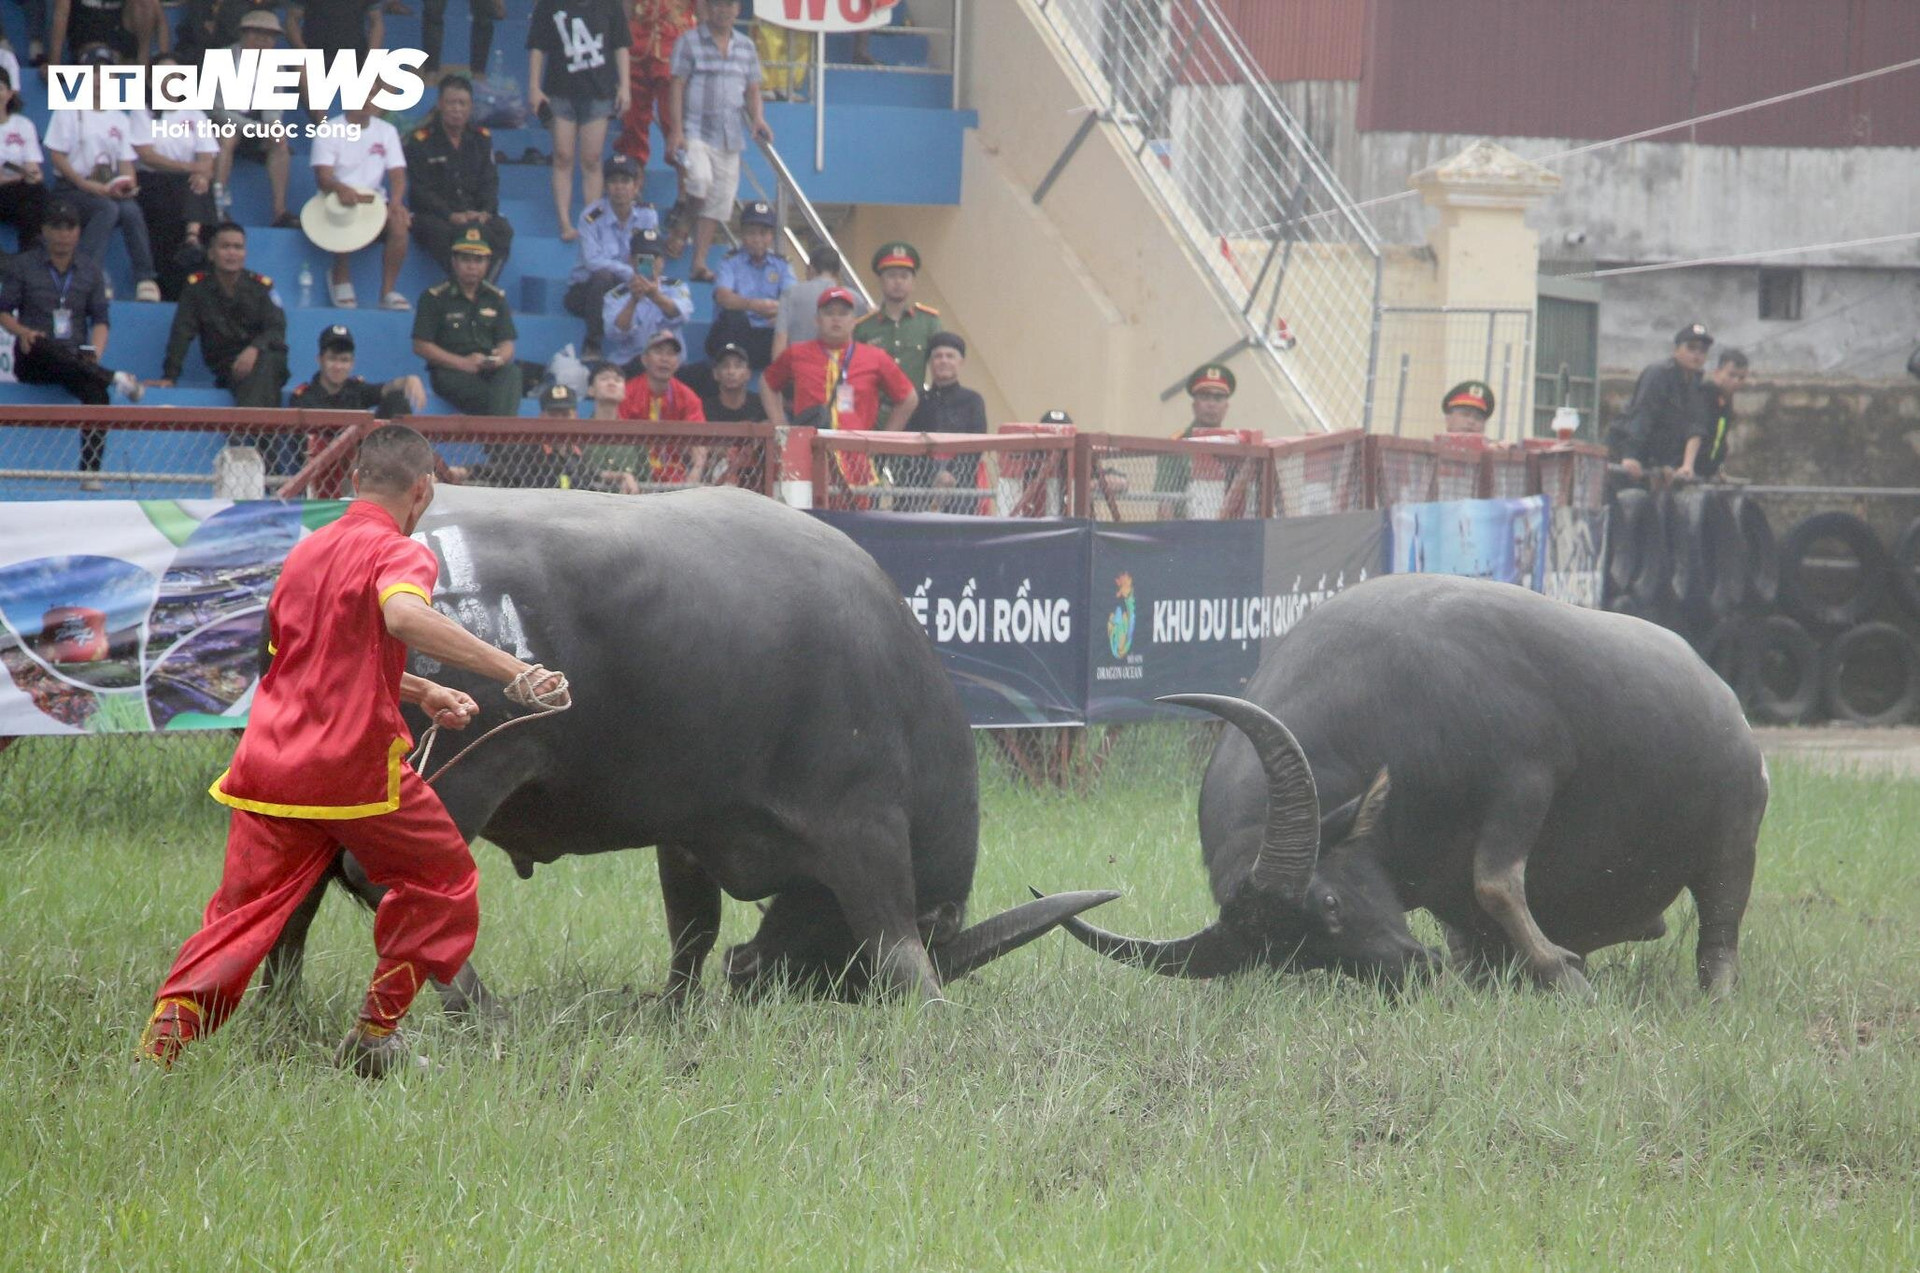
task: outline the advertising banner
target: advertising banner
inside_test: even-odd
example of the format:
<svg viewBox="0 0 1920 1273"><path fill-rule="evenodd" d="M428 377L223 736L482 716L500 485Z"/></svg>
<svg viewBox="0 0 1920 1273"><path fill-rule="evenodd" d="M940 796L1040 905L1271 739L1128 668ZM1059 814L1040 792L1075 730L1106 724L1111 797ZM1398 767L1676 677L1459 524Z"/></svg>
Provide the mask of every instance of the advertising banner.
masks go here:
<svg viewBox="0 0 1920 1273"><path fill-rule="evenodd" d="M846 534L876 559L898 585L912 612L927 629L959 691L970 721L976 726L1055 725L1083 723L1086 676L1086 570L1089 524L1066 519L990 519L960 516L817 512L813 515Z"/></svg>
<svg viewBox="0 0 1920 1273"><path fill-rule="evenodd" d="M794 30L824 33L856 32L886 25L892 20L892 10L899 0L758 0L752 14L758 21Z"/></svg>
<svg viewBox="0 0 1920 1273"><path fill-rule="evenodd" d="M1241 693L1267 649L1315 604L1382 571L1384 533L1379 513L1364 512L1266 521L1222 522L1166 522L1093 528L1091 609L1105 615L1091 624L1087 715L1090 722L1111 723L1190 714L1152 701L1160 695L1184 692Z"/></svg>
<svg viewBox="0 0 1920 1273"><path fill-rule="evenodd" d="M1603 603L1607 554L1608 510L1555 507L1551 510L1544 592L1551 598L1590 608L1599 608Z"/></svg>
<svg viewBox="0 0 1920 1273"><path fill-rule="evenodd" d="M1536 591L1544 591L1547 550L1547 500L1543 495L1518 499L1457 501L1396 505L1390 514L1390 568L1393 572L1449 574L1519 584Z"/></svg>
<svg viewBox="0 0 1920 1273"><path fill-rule="evenodd" d="M236 727L242 723L258 676L258 650L267 600L286 554L304 534L339 517L343 502L109 501L0 503L0 661L8 675L0 685L0 736Z"/></svg>

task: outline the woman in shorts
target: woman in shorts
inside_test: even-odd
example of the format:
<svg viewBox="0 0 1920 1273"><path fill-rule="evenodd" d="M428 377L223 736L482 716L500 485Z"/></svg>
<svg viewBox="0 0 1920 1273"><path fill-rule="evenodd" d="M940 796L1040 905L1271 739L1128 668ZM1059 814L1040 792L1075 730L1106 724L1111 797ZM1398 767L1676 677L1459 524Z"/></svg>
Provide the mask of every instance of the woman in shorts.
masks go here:
<svg viewBox="0 0 1920 1273"><path fill-rule="evenodd" d="M609 117L626 112L630 99L630 35L623 0L538 0L529 27L529 107L553 132L552 189L563 241L579 238L571 215L573 172L577 155L584 204L593 204L602 194L602 160Z"/></svg>

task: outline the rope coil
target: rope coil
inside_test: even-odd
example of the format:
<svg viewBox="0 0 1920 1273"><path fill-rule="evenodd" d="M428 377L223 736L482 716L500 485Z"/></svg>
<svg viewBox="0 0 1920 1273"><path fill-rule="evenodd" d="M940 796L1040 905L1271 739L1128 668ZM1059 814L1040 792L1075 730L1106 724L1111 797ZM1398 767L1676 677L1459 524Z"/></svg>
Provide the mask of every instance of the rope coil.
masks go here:
<svg viewBox="0 0 1920 1273"><path fill-rule="evenodd" d="M514 678L503 691L510 703L530 709L528 714L514 717L496 726L453 755L437 774L427 777L425 771L441 727L437 722L431 723L409 761L430 786L443 777L480 744L507 729L571 709L570 684L563 673L549 673L543 666L534 665ZM556 678L556 684L544 691L534 689L536 682L549 676Z"/></svg>

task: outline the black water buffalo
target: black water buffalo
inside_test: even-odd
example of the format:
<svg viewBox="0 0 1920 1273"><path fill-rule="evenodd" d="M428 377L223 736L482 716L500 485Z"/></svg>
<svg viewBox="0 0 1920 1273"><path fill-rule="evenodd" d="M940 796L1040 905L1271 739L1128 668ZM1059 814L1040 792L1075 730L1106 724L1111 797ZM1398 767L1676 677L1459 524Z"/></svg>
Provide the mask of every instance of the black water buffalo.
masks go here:
<svg viewBox="0 0 1920 1273"><path fill-rule="evenodd" d="M672 948L668 993L685 994L718 936L722 889L741 899L770 899L755 938L726 952L729 978L749 986L777 977L822 989L858 994L872 979L923 996L1114 893L1086 893L1017 908L963 931L978 836L976 755L966 716L935 650L887 574L845 535L772 500L730 488L638 499L576 492L443 491L421 529L442 560L436 604L484 638L570 675L573 709L499 733L435 777L431 770L461 737L441 739L429 774L464 836L484 835L505 850L522 876L561 856L656 845ZM470 691L484 708L465 736L473 739L507 715L498 687L417 659L413 670ZM323 884L288 928L268 972L284 983L292 974ZM449 1003L461 1007L480 991L469 968L456 982Z"/></svg>
<svg viewBox="0 0 1920 1273"><path fill-rule="evenodd" d="M1663 935L1662 912L1686 888L1699 911L1698 977L1715 996L1731 988L1769 782L1764 764L1732 691L1673 633L1634 618L1569 606L1508 585L1437 576L1386 576L1353 588L1309 613L1261 665L1241 698L1174 696L1234 723L1215 748L1200 792L1200 834L1220 919L1193 937L1163 942L1119 937L1073 919L1068 931L1106 955L1163 973L1205 978L1257 965L1336 968L1394 983L1434 959L1408 932L1404 911L1424 907L1444 924L1455 961L1478 974L1518 958L1540 983L1585 992L1584 955L1614 943Z"/></svg>

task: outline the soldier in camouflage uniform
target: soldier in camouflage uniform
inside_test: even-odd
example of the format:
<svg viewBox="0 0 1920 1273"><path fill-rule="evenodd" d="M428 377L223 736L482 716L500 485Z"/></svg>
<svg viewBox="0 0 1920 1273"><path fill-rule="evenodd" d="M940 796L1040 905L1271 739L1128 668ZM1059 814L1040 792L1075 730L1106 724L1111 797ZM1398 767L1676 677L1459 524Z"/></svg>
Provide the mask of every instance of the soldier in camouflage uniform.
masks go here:
<svg viewBox="0 0 1920 1273"><path fill-rule="evenodd" d="M272 291L271 280L245 269L246 235L244 228L228 222L215 229L210 247L213 271L192 274L180 294L167 347L159 387L172 387L181 373L189 345L198 337L204 360L217 385L232 392L237 407L279 407L282 387L288 379L285 315Z"/></svg>
<svg viewBox="0 0 1920 1273"><path fill-rule="evenodd" d="M428 363L433 391L469 415L516 416L522 392L521 372L514 358L516 331L504 292L483 281L493 253L478 227L468 227L453 246L453 279L430 288L419 301L412 333L414 351Z"/></svg>

